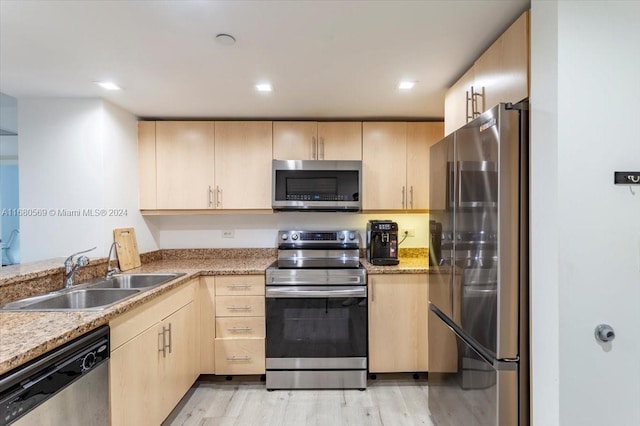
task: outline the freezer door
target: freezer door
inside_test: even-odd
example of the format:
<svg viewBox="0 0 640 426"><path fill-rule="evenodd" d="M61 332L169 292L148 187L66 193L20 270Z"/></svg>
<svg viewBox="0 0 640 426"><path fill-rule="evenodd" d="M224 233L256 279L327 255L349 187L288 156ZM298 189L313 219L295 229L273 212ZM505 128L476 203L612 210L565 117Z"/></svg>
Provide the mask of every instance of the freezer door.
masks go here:
<svg viewBox="0 0 640 426"><path fill-rule="evenodd" d="M454 340L456 347L455 353L456 369L451 373L439 373L429 372L429 393L428 400L432 423L437 426L523 426L519 421L518 363L490 362L442 321L434 312L430 311L429 322L440 323L447 332L446 339ZM451 349L441 345L440 349L449 352L445 356L452 356ZM430 347L430 358L432 353Z"/></svg>

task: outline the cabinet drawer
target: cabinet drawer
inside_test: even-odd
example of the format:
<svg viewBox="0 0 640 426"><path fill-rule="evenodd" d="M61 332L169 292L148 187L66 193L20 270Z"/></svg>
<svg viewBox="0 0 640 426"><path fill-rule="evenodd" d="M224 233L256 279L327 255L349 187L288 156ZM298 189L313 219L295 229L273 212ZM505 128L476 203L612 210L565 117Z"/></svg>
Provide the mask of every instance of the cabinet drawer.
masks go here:
<svg viewBox="0 0 640 426"><path fill-rule="evenodd" d="M215 366L216 374L265 374L265 342L263 338L249 339L221 339L215 338Z"/></svg>
<svg viewBox="0 0 640 426"><path fill-rule="evenodd" d="M216 296L250 295L265 295L265 277L262 275L252 275L250 276L219 276L215 278L215 290Z"/></svg>
<svg viewBox="0 0 640 426"><path fill-rule="evenodd" d="M215 301L216 311L216 317L243 316L264 316L265 301L264 296L218 296Z"/></svg>
<svg viewBox="0 0 640 426"><path fill-rule="evenodd" d="M265 317L225 317L223 318L217 318L215 322L216 328L216 337L221 338L265 338Z"/></svg>

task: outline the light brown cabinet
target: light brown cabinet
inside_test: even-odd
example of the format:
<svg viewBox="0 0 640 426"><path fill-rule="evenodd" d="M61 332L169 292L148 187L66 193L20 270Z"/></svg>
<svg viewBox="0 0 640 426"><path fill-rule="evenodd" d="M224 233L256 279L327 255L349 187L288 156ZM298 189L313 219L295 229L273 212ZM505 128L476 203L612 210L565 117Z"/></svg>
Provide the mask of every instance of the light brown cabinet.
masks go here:
<svg viewBox="0 0 640 426"><path fill-rule="evenodd" d="M271 185L272 125L270 121L223 122L203 121L139 122L140 209L144 210L271 209Z"/></svg>
<svg viewBox="0 0 640 426"><path fill-rule="evenodd" d="M133 425L156 425L161 423L197 378L199 373L198 342L198 309L195 300L195 281L111 321L111 355L109 373L111 425Z"/></svg>
<svg viewBox="0 0 640 426"><path fill-rule="evenodd" d="M363 210L427 210L429 206L429 148L443 137L443 122L364 122L363 130Z"/></svg>
<svg viewBox="0 0 640 426"><path fill-rule="evenodd" d="M369 371L373 373L406 372L428 371L428 323L428 283L426 274L381 274L379 275L369 275L368 285L369 295Z"/></svg>
<svg viewBox="0 0 640 426"><path fill-rule="evenodd" d="M529 12L527 11L516 20L475 62L472 68L465 73L447 92L445 98L445 134L451 133L481 113L501 102L518 102L528 97L529 89Z"/></svg>
<svg viewBox="0 0 640 426"><path fill-rule="evenodd" d="M215 276L215 373L224 375L243 374L264 374L265 370L265 288L264 275L249 275L245 276Z"/></svg>
<svg viewBox="0 0 640 426"><path fill-rule="evenodd" d="M329 122L299 121L295 122L287 121L274 121L273 126L273 159L286 160L362 160L362 122Z"/></svg>

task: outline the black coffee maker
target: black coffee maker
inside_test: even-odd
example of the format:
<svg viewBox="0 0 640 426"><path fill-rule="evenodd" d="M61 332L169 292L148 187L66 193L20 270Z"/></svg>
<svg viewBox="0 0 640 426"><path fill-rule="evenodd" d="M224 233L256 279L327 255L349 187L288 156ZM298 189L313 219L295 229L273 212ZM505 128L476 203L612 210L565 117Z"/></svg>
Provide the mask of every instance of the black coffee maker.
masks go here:
<svg viewBox="0 0 640 426"><path fill-rule="evenodd" d="M398 256L398 224L389 220L369 220L367 226L367 260L374 265L396 265L399 263Z"/></svg>

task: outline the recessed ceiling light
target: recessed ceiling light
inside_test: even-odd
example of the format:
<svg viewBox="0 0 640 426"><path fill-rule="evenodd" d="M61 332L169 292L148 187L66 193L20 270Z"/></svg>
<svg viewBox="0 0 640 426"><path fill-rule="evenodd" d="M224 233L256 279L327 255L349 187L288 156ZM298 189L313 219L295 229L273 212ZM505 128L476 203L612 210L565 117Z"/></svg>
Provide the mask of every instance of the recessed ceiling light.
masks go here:
<svg viewBox="0 0 640 426"><path fill-rule="evenodd" d="M398 88L404 90L409 90L413 88L415 86L416 82L417 81L411 80L404 80L399 83Z"/></svg>
<svg viewBox="0 0 640 426"><path fill-rule="evenodd" d="M260 84L256 84L256 89L261 92L270 92L272 91L272 87L271 84L267 83L262 83Z"/></svg>
<svg viewBox="0 0 640 426"><path fill-rule="evenodd" d="M232 45L236 43L236 39L232 35L224 33L220 33L215 36L216 41L221 44L224 45Z"/></svg>
<svg viewBox="0 0 640 426"><path fill-rule="evenodd" d="M122 90L118 85L112 82L93 82L98 85L104 89L113 91Z"/></svg>

